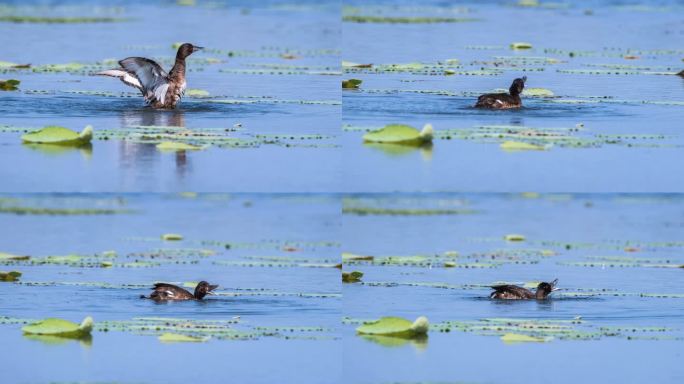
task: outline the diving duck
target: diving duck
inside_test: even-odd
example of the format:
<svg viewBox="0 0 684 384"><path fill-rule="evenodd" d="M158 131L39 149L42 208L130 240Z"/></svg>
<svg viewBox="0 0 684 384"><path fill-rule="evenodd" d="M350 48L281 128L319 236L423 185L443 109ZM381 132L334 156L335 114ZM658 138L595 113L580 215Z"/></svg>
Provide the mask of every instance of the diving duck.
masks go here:
<svg viewBox="0 0 684 384"><path fill-rule="evenodd" d="M211 285L205 281L200 281L197 285L194 291L194 294L182 288L175 285L164 283L158 283L154 284L154 289L149 297L142 295L141 298L148 298L157 301L184 300L202 300L206 295L211 294L214 289L218 288L218 285Z"/></svg>
<svg viewBox="0 0 684 384"><path fill-rule="evenodd" d="M553 291L557 290L556 285L558 280L556 279L551 282L542 282L538 284L536 292L533 292L527 289L513 285L498 285L490 287L495 290L495 291L490 294L490 298L494 299L517 300L524 300L528 299L545 300Z"/></svg>
<svg viewBox="0 0 684 384"><path fill-rule="evenodd" d="M522 106L520 95L522 93L527 78L525 77L515 79L509 89L509 93L498 93L486 94L479 96L478 100L474 107L481 108L503 109L518 108Z"/></svg>
<svg viewBox="0 0 684 384"><path fill-rule="evenodd" d="M125 84L136 88L141 91L146 103L154 108L169 109L174 109L186 90L185 70L186 66L185 59L193 53L204 48L185 43L178 48L174 66L168 74L158 63L150 59L139 57L130 57L119 61L120 68L107 70L95 73L97 75L108 76L118 78Z"/></svg>

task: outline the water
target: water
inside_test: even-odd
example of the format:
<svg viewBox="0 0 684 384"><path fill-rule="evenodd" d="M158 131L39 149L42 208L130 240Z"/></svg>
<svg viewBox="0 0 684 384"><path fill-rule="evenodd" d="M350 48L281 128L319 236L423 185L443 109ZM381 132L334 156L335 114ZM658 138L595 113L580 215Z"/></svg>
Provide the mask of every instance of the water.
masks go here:
<svg viewBox="0 0 684 384"><path fill-rule="evenodd" d="M626 75L604 75L570 74L557 71L608 69L599 65L623 65L678 72L681 68L682 51L675 36L681 35L681 2L646 3L640 6L622 2L574 2L557 9L515 7L512 2L466 2L448 6L440 2L391 1L372 8L361 2L344 2L362 15L461 17L478 18L477 22L417 24L343 23L343 59L357 63L378 65L416 63L433 64L458 58L463 71L500 68L501 73L489 76L461 75L444 76L442 71L430 76L403 72L377 73L349 70L344 76L363 80L360 91L343 91L343 123L356 127L381 127L387 124L408 124L419 128L430 122L436 130L463 130L478 126L501 125L540 128L572 128L579 124L585 125L577 137L592 137L597 134L614 135L663 135L664 139L625 141L621 144L582 148L553 147L546 151L505 152L499 148L499 141L485 143L471 140L435 140L432 150L412 150L399 155L363 144L360 131L343 132L345 190L357 192L416 191L447 191L648 192L674 192L683 190L684 180L673 167L681 157L682 138L678 123L684 116L682 108L684 82L677 76L636 74ZM551 89L560 100L597 96L635 102L627 104L602 103L562 104L524 96L521 110L491 111L474 109L476 95L510 87L513 78L528 76L527 87ZM494 59L498 57L530 57L558 59L556 64L511 64L510 59ZM514 42L530 42L532 50L511 50L508 45ZM680 105L641 104L643 101L675 101ZM452 94L413 93L409 91L444 91ZM623 59L631 53L640 57L634 60ZM569 58L569 52L585 52Z"/></svg>
<svg viewBox="0 0 684 384"><path fill-rule="evenodd" d="M239 330L260 327L320 327L326 331L296 332L282 331L276 336L265 336L247 340L210 340L205 343L161 343L156 336L137 332L95 331L90 345L68 340L56 345L22 336L21 325L1 325L0 334L4 346L12 345L12 353L5 348L1 364L6 382L186 382L192 380L215 382L223 376L239 382L337 382L340 371L341 342L339 338L340 299L339 270L334 268L270 267L262 260L276 257L325 262L338 259L339 203L333 197L294 195L211 195L188 199L172 195L89 195L6 195L2 198L20 199L2 204L61 207L99 207L124 208L134 212L113 215L73 216L0 215L2 252L30 255L34 258L68 254L91 255L109 250L118 252L112 268L88 268L60 265L3 265L2 270L21 270L21 284L3 283L0 293L1 316L26 319L58 317L78 322L89 314L98 322L146 317L175 318L193 320L225 320L240 316ZM218 292L242 294L238 296L209 296L205 301L158 304L138 297L149 292L154 281L189 282L204 280L220 285ZM158 249L207 249L217 253L204 257L183 255L167 260L136 255ZM142 284L140 288L130 289L72 285L66 283ZM116 267L136 260L161 261L162 265L146 268ZM163 233L179 233L185 237L181 242L161 241ZM232 243L234 247L227 249L222 245L206 245L207 241ZM219 263L264 262L252 267ZM323 297L306 297L298 294L327 294ZM175 264L182 260L198 262L194 264ZM47 286L32 284L53 283Z"/></svg>
<svg viewBox="0 0 684 384"><path fill-rule="evenodd" d="M504 344L497 335L488 336L453 330L449 333L430 331L427 341L388 347L354 335L355 324L343 327L344 363L347 381L356 383L431 382L523 383L528 382L593 382L607 379L622 382L679 382L684 373L676 362L680 359L684 322L681 298L651 298L636 296L559 297L545 302L530 301L498 302L487 299L491 290L485 287L469 289L444 289L428 285L491 284L498 281L521 282L559 279L560 294L602 289L623 293L684 293L679 268L611 267L598 262L596 267L580 267L563 263L591 261L593 257L630 257L654 260L665 259L675 265L683 264L681 236L684 201L681 196L609 195L542 196L534 199L502 194L468 195L435 194L431 195L365 195L364 205L400 208L437 207L441 208L466 206L480 212L471 215L427 216L362 216L345 214L343 218L344 251L378 257L440 254L457 250L456 265L491 261L490 255L501 254L496 260L505 260L506 251L550 249L555 255L547 257L527 257L520 253L520 261L537 260L536 264L505 263L495 268L445 268L435 262L434 267L353 265L345 268L362 271L364 284L343 284L344 315L358 319L373 319L385 316L400 316L411 320L426 315L432 324L448 321L466 322L489 318L506 318L548 320L572 319L579 315L591 327L665 327L671 329L663 340L628 340L627 336L660 336L664 333L625 332L622 336L587 340L555 340L545 343ZM514 243L503 240L504 235L518 233L526 236L526 242ZM624 252L625 243L640 250L634 253ZM421 283L429 286L405 285ZM666 246L669 241L678 245Z"/></svg>
<svg viewBox="0 0 684 384"><path fill-rule="evenodd" d="M89 70L72 73L44 73L21 70L3 74L2 78L15 78L21 81L19 92L0 92L0 125L37 129L47 125L60 125L79 131L89 124L96 130L121 130L130 126L165 125L191 129L214 128L220 133L240 123L242 129L231 136L246 139L265 134L298 135L324 135L326 140L303 143L317 146L262 145L255 148L211 148L177 157L157 151L153 144L95 140L91 151L85 154L72 150L48 154L23 146L17 133L0 133L0 161L13 166L0 168L4 191L19 192L186 191L293 192L300 191L321 192L337 190L339 163L338 134L340 105L336 77L317 74L279 74L270 70L271 66L299 66L322 72L339 71L339 8L335 3L292 6L276 1L256 4L250 2L180 7L171 2L96 4L70 2L43 7L21 3L13 13L36 15L109 16L132 19L126 22L90 24L22 24L0 23L0 35L11 44L4 44L2 60L34 66L71 63L92 64L105 60L139 56L163 59L162 66L169 70L175 53L171 43L189 41L208 49L190 56L187 76L188 88L207 91L215 99L303 101L320 101L334 104L219 104L187 96L175 111L157 111L146 108L141 97L133 93L128 97L101 97L81 92L110 92L115 96L137 91L112 78L88 76ZM294 54L294 59L280 58L287 52ZM267 70L266 75L249 71ZM205 63L209 58L218 62Z"/></svg>

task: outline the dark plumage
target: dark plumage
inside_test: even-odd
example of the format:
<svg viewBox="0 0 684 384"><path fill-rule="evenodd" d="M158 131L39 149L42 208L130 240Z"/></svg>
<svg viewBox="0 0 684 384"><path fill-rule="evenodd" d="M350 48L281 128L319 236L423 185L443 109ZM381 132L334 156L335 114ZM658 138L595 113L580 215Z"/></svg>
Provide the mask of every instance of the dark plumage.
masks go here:
<svg viewBox="0 0 684 384"><path fill-rule="evenodd" d="M157 301L180 300L202 300L206 295L211 294L212 290L216 289L219 285L210 285L207 281L202 281L195 287L194 294L182 288L175 285L164 283L160 283L154 284L154 289L149 297L143 295L141 298L148 298Z"/></svg>
<svg viewBox="0 0 684 384"><path fill-rule="evenodd" d="M555 287L558 280L556 279L549 283L543 282L538 285L535 293L527 289L513 285L503 285L491 286L495 291L490 294L490 298L495 299L520 300L528 299L545 300L553 291L557 290Z"/></svg>
<svg viewBox="0 0 684 384"><path fill-rule="evenodd" d="M479 97L475 107L482 108L502 109L517 108L522 107L522 102L520 96L524 88L524 85L526 81L526 75L522 78L516 78L511 85L509 89L509 93L484 94Z"/></svg>
<svg viewBox="0 0 684 384"><path fill-rule="evenodd" d="M186 90L185 70L186 66L185 59L193 53L203 48L185 42L178 49L174 66L168 75L159 64L152 60L140 57L130 57L119 61L121 68L107 70L95 73L97 75L109 76L118 78L124 83L140 90L146 102L154 108L161 108L170 109L175 108Z"/></svg>

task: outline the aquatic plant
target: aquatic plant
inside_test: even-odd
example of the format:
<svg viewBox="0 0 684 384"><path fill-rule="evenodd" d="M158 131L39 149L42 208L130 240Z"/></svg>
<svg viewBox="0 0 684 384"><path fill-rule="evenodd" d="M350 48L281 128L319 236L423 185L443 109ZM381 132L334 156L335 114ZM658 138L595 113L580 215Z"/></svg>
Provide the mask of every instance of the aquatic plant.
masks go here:
<svg viewBox="0 0 684 384"><path fill-rule="evenodd" d="M93 135L93 131L92 126L86 126L80 134L67 128L56 126L48 126L44 128L21 136L23 143L60 145L67 146L81 146L88 145L92 139Z"/></svg>
<svg viewBox="0 0 684 384"><path fill-rule="evenodd" d="M22 327L22 331L26 334L46 335L57 336L67 338L81 338L90 335L94 325L93 319L88 315L79 325L70 321L57 318L48 318L26 326Z"/></svg>

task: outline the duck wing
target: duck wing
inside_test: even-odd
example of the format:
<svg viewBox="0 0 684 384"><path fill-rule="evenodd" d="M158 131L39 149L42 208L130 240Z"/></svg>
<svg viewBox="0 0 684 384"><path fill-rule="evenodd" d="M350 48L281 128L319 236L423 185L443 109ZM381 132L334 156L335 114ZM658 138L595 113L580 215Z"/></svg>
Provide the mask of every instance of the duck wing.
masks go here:
<svg viewBox="0 0 684 384"><path fill-rule="evenodd" d="M497 285L490 287L496 291L489 296L495 298L530 298L535 297L533 293L527 289L518 286L512 285Z"/></svg>
<svg viewBox="0 0 684 384"><path fill-rule="evenodd" d="M134 74L129 73L124 70L120 69L112 69L94 73L97 75L108 76L118 78L125 84L133 87L143 91L142 85L138 79Z"/></svg>
<svg viewBox="0 0 684 384"><path fill-rule="evenodd" d="M118 62L124 71L137 79L140 85L140 88L147 102L160 101L163 105L169 85L169 75L159 64L152 60L140 57L129 57Z"/></svg>
<svg viewBox="0 0 684 384"><path fill-rule="evenodd" d="M194 295L182 288L172 284L162 283L155 283L154 286L154 290L150 296L150 298L160 300L182 300L187 299L194 298Z"/></svg>

